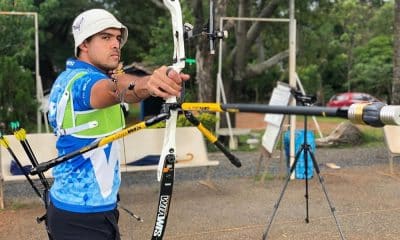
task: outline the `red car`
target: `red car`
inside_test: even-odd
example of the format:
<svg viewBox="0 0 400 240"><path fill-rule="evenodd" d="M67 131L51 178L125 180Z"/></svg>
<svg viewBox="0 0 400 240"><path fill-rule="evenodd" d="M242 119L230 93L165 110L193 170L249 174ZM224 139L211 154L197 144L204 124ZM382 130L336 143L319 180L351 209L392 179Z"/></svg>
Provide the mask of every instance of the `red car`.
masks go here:
<svg viewBox="0 0 400 240"><path fill-rule="evenodd" d="M368 102L379 102L381 101L367 93L351 92L345 92L347 93L343 93L337 94L331 97L331 98L327 104L328 107L346 107L351 105L355 103Z"/></svg>

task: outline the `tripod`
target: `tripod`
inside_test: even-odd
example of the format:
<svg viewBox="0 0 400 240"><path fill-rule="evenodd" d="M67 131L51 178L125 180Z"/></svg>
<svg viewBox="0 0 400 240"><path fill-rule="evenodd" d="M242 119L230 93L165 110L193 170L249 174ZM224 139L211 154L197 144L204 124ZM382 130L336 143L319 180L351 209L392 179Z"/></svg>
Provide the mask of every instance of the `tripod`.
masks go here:
<svg viewBox="0 0 400 240"><path fill-rule="evenodd" d="M327 201L331 212L336 224L340 237L343 240L345 239L335 213L335 209L332 204L329 198L323 179L320 175L320 170L317 162L313 153L310 145L307 141L307 117L308 116L304 115L304 136L303 143L296 153L294 162L290 169L284 185L277 202L274 206L274 209L268 225L266 230L263 235L263 240L268 239L268 234L271 226L274 219L280 203L282 199L289 182L292 174L297 164L302 153L303 153L305 164L305 188L306 210L306 215L305 222L309 224L309 204L308 171L308 157L310 156L317 176L321 185ZM314 101L315 101L315 97L311 97L300 94L302 93L292 91L292 93L296 99L296 101L301 103L304 106L311 106Z"/></svg>

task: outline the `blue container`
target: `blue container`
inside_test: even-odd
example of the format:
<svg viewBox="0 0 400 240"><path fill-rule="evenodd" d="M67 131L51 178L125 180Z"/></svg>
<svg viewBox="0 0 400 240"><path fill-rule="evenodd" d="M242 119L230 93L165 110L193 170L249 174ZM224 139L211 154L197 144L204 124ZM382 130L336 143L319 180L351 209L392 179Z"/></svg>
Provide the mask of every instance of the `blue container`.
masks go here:
<svg viewBox="0 0 400 240"><path fill-rule="evenodd" d="M295 169L295 179L305 179L305 169L304 150L299 156ZM295 130L295 149L296 155L299 150L304 142L304 130ZM290 166L289 162L290 156L289 157L290 151L290 131L286 131L284 135L284 144L286 156L287 160L288 172L290 171ZM307 131L307 143L310 147L310 151L314 154L316 149L314 133L311 131ZM313 177L313 163L310 152L308 153L307 170L307 178L309 179Z"/></svg>

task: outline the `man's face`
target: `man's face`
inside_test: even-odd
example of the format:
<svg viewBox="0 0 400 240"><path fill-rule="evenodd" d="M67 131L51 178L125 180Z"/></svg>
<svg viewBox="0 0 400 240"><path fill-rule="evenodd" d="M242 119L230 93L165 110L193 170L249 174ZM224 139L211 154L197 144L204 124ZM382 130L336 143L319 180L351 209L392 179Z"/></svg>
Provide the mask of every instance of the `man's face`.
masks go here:
<svg viewBox="0 0 400 240"><path fill-rule="evenodd" d="M105 71L111 70L117 68L120 59L121 33L121 29L109 28L98 33L92 36L89 40L85 40L81 49L80 59L86 61L99 68Z"/></svg>

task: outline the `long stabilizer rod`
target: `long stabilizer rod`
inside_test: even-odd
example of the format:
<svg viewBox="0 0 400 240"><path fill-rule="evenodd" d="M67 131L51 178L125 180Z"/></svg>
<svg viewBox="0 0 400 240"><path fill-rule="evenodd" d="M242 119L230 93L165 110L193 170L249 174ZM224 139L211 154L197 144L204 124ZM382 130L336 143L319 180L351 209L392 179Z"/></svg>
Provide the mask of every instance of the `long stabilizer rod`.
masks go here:
<svg viewBox="0 0 400 240"><path fill-rule="evenodd" d="M400 106L396 105L386 105L382 103L364 103L354 104L347 108L322 107L308 106L284 106L276 105L254 104L229 104L207 103L182 103L181 107L183 110L194 111L228 112L252 112L259 113L282 114L304 115L325 116L345 118L356 124L363 124L375 127L382 127L385 125L400 125Z"/></svg>
<svg viewBox="0 0 400 240"><path fill-rule="evenodd" d="M185 111L200 111L223 112L251 112L260 113L283 114L306 115L322 116L339 117L348 119L356 124L364 124L376 127L382 127L385 125L400 125L400 106L394 105L386 105L382 103L364 103L354 104L347 108L318 107L310 106L287 106L256 104L229 104L207 103L182 103L180 107ZM118 132L107 137L102 138L83 148L65 155L63 155L49 161L41 163L36 167L32 168L30 174L33 175L46 171L52 167L73 157L89 151L118 139L168 118L168 113L162 113L146 121L141 122ZM174 107L179 107L178 104ZM234 165L240 165L238 163Z"/></svg>

